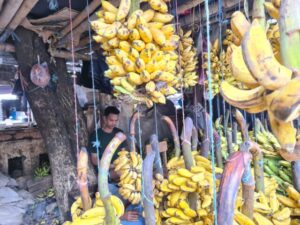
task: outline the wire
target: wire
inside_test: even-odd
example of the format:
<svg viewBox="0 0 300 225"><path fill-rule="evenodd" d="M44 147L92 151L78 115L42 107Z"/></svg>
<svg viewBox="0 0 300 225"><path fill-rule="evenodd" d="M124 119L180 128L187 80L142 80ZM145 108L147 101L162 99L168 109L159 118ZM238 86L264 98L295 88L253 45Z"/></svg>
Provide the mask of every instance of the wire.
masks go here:
<svg viewBox="0 0 300 225"><path fill-rule="evenodd" d="M214 225L218 225L217 216L217 201L216 197L217 197L216 191L216 187L215 166L214 147L213 128L213 124L212 119L213 121L212 94L212 89L211 68L211 62L210 57L211 53L210 44L210 34L209 7L209 0L205 0L206 23L207 40L208 44L207 43L208 59L208 69L207 73L208 77L209 95L209 110L211 117L209 121L209 133L211 145L210 144L211 150L212 171L213 185L213 198L214 218Z"/></svg>
<svg viewBox="0 0 300 225"><path fill-rule="evenodd" d="M77 78L75 69L75 65L74 48L74 43L73 30L72 13L71 14L72 9L71 0L69 0L69 17L70 21L71 43L72 63L73 74L72 75L73 81L74 97L74 101L75 119L75 129L76 135L75 133L76 142L76 146L77 158L79 154L79 128L77 108L77 99L76 92L77 94L76 78Z"/></svg>
<svg viewBox="0 0 300 225"><path fill-rule="evenodd" d="M100 156L99 149L101 143L100 143L98 135L98 130L97 111L96 97L95 86L95 81L94 68L93 55L94 53L92 49L91 27L90 24L91 24L90 17L89 4L88 0L87 1L86 0L87 4L86 10L87 8L88 21L88 25L89 43L89 51L91 66L92 81L93 105L93 112L95 120L95 134L96 138L95 143L97 158L97 165L98 173L100 170L100 165L99 160ZM100 126L98 127L101 127L101 120L99 120ZM98 184L98 191L100 191L100 188Z"/></svg>

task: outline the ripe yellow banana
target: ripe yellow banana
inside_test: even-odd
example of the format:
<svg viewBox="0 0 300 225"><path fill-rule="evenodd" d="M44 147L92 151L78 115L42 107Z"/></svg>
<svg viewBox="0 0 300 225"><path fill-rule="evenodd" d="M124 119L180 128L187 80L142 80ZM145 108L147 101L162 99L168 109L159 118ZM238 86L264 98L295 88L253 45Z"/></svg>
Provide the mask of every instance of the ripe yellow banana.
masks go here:
<svg viewBox="0 0 300 225"><path fill-rule="evenodd" d="M131 0L121 0L117 13L116 20L119 21L123 20L128 15L130 8L131 4Z"/></svg>

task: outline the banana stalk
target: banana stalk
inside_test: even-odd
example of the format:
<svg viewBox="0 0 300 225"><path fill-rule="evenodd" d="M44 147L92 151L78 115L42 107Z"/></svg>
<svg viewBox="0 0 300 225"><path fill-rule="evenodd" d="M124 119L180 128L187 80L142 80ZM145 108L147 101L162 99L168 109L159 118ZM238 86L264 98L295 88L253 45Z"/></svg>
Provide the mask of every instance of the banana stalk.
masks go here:
<svg viewBox="0 0 300 225"><path fill-rule="evenodd" d="M140 2L142 1L138 0L131 0L131 4L129 14L130 15L135 11L139 9L140 9Z"/></svg>
<svg viewBox="0 0 300 225"><path fill-rule="evenodd" d="M279 30L280 28L280 53L283 60L284 65L293 70L295 74L300 75L300 58L299 54L300 44L300 15L299 13L300 9L299 0L286 0L281 2L280 7ZM300 160L293 163L292 173L293 171L293 180L295 188L300 192ZM299 152L300 150L300 141L298 141L295 148L294 153Z"/></svg>
<svg viewBox="0 0 300 225"><path fill-rule="evenodd" d="M92 204L89 194L87 178L88 162L88 154L86 149L85 148L81 148L78 158L77 165L78 183L79 183L81 199L83 208L84 212L85 211L91 208Z"/></svg>
<svg viewBox="0 0 300 225"><path fill-rule="evenodd" d="M194 167L194 162L191 150L191 140L193 125L194 127L192 119L190 117L186 117L184 121L184 124L181 136L182 144L183 156L185 164L185 167L190 170L193 165ZM189 194L189 202L192 209L197 209L197 203L198 195L196 192Z"/></svg>
<svg viewBox="0 0 300 225"><path fill-rule="evenodd" d="M242 213L248 217L252 219L253 218L254 202L254 187L255 182L252 175L251 170L250 161L249 161L243 174L242 181L242 193L243 199L245 203L242 207Z"/></svg>
<svg viewBox="0 0 300 225"><path fill-rule="evenodd" d="M232 142L232 133L231 132L227 132L226 136L227 144L227 148L229 155L232 153L233 153Z"/></svg>
<svg viewBox="0 0 300 225"><path fill-rule="evenodd" d="M135 127L136 121L140 115L141 118L141 114L140 113L136 111L132 116L130 120L130 149L132 152L136 152L135 137Z"/></svg>
<svg viewBox="0 0 300 225"><path fill-rule="evenodd" d="M192 139L191 150L193 151L197 151L198 147L198 132L195 126L193 126L192 131Z"/></svg>
<svg viewBox="0 0 300 225"><path fill-rule="evenodd" d="M264 6L265 0L254 0L253 4L252 15L252 19L255 20L253 19L258 19L260 24L265 28L266 24L265 15L265 8Z"/></svg>
<svg viewBox="0 0 300 225"><path fill-rule="evenodd" d="M281 1L280 10L279 28L280 30L280 51L282 60L284 65L291 69L298 75L300 75L300 57L299 53L300 45L300 15L299 13L300 9L300 5L298 0L287 0Z"/></svg>
<svg viewBox="0 0 300 225"><path fill-rule="evenodd" d="M247 151L239 151L232 154L228 159L225 165L222 175L219 189L218 198L218 225L233 225L234 215L235 203L240 183L245 170L245 165L247 165L251 158L251 154Z"/></svg>
<svg viewBox="0 0 300 225"><path fill-rule="evenodd" d="M179 139L178 133L176 128L174 124L171 119L167 116L162 116L161 119L165 122L166 122L171 132L173 138L174 146L175 156L178 157L180 156L181 151Z"/></svg>
<svg viewBox="0 0 300 225"><path fill-rule="evenodd" d="M145 224L150 225L154 225L156 224L155 219L155 211L153 201L153 190L152 186L153 174L153 165L156 152L155 148L157 148L158 144L158 140L156 135L152 135L150 139L150 140L152 147L152 151L149 152L146 156L143 162L143 170L144 186L143 188L145 197L143 197L143 203L145 215Z"/></svg>
<svg viewBox="0 0 300 225"><path fill-rule="evenodd" d="M106 216L105 215L106 224L110 225L114 225L117 224L115 213L115 210L112 204L111 199L111 193L109 192L108 183L108 177L109 169L113 155L116 150L120 144L124 141L125 141L126 137L123 133L119 132L115 135L115 136L110 142L105 149L102 157L100 162L99 177L99 191L101 199L103 202L105 208Z"/></svg>
<svg viewBox="0 0 300 225"><path fill-rule="evenodd" d="M214 136L214 140L215 146L214 144L215 149L214 150L216 154L216 162L218 167L223 168L222 152L220 151L222 151L221 144L221 140L219 134L214 130L213 134Z"/></svg>
<svg viewBox="0 0 300 225"><path fill-rule="evenodd" d="M261 149L260 149L258 144L254 142L250 142L252 146L250 149L251 154L252 152L253 160L254 171L255 181L255 188L256 192L262 191L264 194L265 189L264 184L264 178L263 155Z"/></svg>

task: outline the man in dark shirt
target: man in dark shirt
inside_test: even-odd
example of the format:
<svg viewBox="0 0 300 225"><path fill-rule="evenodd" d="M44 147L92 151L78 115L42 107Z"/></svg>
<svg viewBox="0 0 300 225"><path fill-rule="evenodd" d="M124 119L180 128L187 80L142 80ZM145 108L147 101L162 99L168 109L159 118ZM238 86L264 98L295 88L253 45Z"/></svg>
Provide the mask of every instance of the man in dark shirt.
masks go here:
<svg viewBox="0 0 300 225"><path fill-rule="evenodd" d="M116 107L112 106L110 106L105 109L104 114L104 123L102 127L97 130L98 142L97 144L96 136L96 132L93 133L90 138L89 149L89 151L91 155L91 159L92 163L96 169L97 170L98 159L97 158L97 148L98 146L99 155L99 159L100 161L105 149L109 143L114 137L116 133L120 132L124 132L123 131L115 126L117 125L119 118L119 111ZM111 163L118 157L118 152L122 149L127 147L126 142L125 140L118 148L114 154ZM116 178L113 170L110 170L111 179L113 180ZM111 165L111 169L112 167L114 165Z"/></svg>
<svg viewBox="0 0 300 225"><path fill-rule="evenodd" d="M104 114L104 122L103 127L97 130L98 143L96 137L96 131L91 135L89 143L89 151L91 155L91 160L97 172L97 165L103 154L106 147L109 143L114 137L116 133L124 131L116 127L119 119L119 111L115 106L110 106L105 109ZM114 170L113 162L118 156L118 152L122 149L127 147L125 140L118 148L114 154L111 162L109 176L109 189L112 194L121 197L118 193L118 186L117 184L119 180L119 176ZM122 223L127 223L124 221L131 221L127 224L134 225L139 225L144 223L138 223L138 212L130 209L125 211L127 212L121 217ZM99 158L97 156L97 148L98 146Z"/></svg>

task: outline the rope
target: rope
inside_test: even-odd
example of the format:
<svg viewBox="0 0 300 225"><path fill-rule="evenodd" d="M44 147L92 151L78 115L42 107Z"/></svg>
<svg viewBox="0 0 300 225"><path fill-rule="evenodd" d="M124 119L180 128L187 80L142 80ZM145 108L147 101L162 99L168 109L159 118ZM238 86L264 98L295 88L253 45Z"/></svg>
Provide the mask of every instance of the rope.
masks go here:
<svg viewBox="0 0 300 225"><path fill-rule="evenodd" d="M211 53L210 44L210 34L209 7L209 0L205 0L206 23L207 38L208 46L207 44L208 56L208 76L209 96L209 110L211 115L211 119L209 121L209 133L211 145L211 154L212 168L213 188L213 199L214 219L214 225L218 225L217 216L217 198L216 187L215 166L214 147L213 128L213 124L212 120L213 116L212 92L212 88L211 69L211 62L210 57Z"/></svg>
<svg viewBox="0 0 300 225"><path fill-rule="evenodd" d="M79 154L79 126L78 122L77 103L77 99L76 92L77 94L76 80L77 76L76 75L75 67L74 46L73 28L72 17L72 12L71 14L72 9L71 0L69 0L69 14L70 24L71 30L70 28L71 36L71 45L72 61L73 65L72 66L73 72L72 76L73 80L74 100L75 120L75 128L76 132L75 136L76 140L76 145L77 157Z"/></svg>
<svg viewBox="0 0 300 225"><path fill-rule="evenodd" d="M100 166L99 157L100 157L99 148L101 143L100 143L98 135L97 113L96 97L95 86L95 81L93 61L93 55L94 53L92 49L91 26L90 28L90 23L91 25L90 17L89 4L88 0L86 1L87 5L86 10L87 8L88 21L88 25L89 43L89 47L90 53L89 51L91 66L92 82L92 86L93 92L92 90L93 96L93 112L95 120L95 134L96 138L95 143L97 158L97 164L98 174L100 170ZM98 190L100 193L100 188L98 184ZM99 119L100 124L100 128L101 126L101 121Z"/></svg>
<svg viewBox="0 0 300 225"><path fill-rule="evenodd" d="M183 88L184 84L183 83L183 79L181 79L181 84L180 89L182 97L182 119L183 129L183 133L185 133L185 125L184 121L185 117L184 106L184 99ZM175 0L175 14L176 20L177 32L179 32L180 26L179 21L178 8L178 4L177 0ZM182 67L181 62L181 53L179 48L178 47L179 59L179 69L181 70Z"/></svg>

